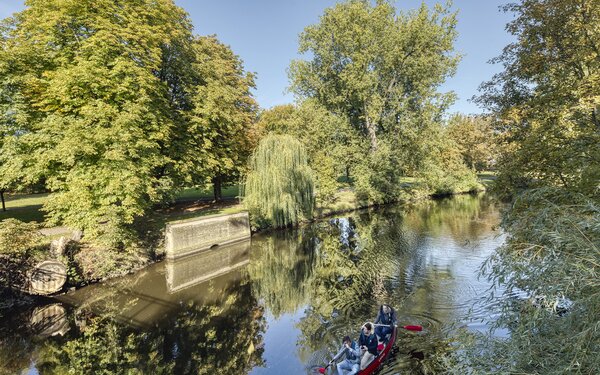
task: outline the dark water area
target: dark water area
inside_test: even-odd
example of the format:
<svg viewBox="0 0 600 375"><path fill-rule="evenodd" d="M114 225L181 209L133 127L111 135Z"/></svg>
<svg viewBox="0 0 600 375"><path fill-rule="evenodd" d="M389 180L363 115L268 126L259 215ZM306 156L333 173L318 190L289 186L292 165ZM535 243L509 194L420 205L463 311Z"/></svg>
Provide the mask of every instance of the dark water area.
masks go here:
<svg viewBox="0 0 600 375"><path fill-rule="evenodd" d="M69 374L311 374L316 367L326 364L339 347L341 338L348 334L357 340L359 325L374 320L380 303L388 303L396 309L400 325L423 325L423 332L400 331L397 342L397 352L379 374L423 374L422 360L447 347L446 341L460 326L475 331L486 331L494 319L492 302L486 299L490 282L477 276L482 263L504 240L498 228L501 205L488 196L467 195L419 204L414 207L392 206L355 212L319 221L299 229L258 234L250 241L213 249L179 260L158 263L134 275L85 288L41 302L33 307L0 312L0 374Z"/></svg>

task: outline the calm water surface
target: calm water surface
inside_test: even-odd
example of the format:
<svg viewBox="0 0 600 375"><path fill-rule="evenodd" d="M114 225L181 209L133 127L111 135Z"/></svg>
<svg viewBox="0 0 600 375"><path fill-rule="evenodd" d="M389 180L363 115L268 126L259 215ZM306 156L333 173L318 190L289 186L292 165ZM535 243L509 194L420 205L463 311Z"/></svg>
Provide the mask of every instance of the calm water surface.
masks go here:
<svg viewBox="0 0 600 375"><path fill-rule="evenodd" d="M356 212L317 222L300 229L267 233L255 236L250 241L227 247L217 248L174 262L159 263L133 276L84 288L25 310L15 310L0 318L0 373L81 374L117 373L272 374L307 374L326 363L339 346L341 337L348 334L356 338L360 324L375 318L378 305L384 302L396 307L400 325L417 324L424 326L424 332L400 332L397 352L381 374L421 373L421 356L427 357L444 345L444 340L460 326L475 330L486 330L494 318L485 299L490 283L477 277L482 262L504 241L498 229L500 204L485 196L460 196L439 201L427 202L411 208L396 206Z"/></svg>

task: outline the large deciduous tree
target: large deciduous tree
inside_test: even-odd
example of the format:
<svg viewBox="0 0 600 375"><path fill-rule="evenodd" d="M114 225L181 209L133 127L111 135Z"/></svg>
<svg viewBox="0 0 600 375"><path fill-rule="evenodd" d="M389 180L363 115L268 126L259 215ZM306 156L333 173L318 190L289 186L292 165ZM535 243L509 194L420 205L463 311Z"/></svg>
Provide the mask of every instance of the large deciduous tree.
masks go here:
<svg viewBox="0 0 600 375"><path fill-rule="evenodd" d="M482 86L483 92L479 100L496 115L496 128L501 133L505 151L500 160L500 180L513 187L524 187L545 184L561 186L567 189L596 194L600 192L600 86L600 2L591 0L525 0L505 7L506 11L516 12L517 17L507 27L508 31L517 36L516 41L505 48L503 54L495 61L504 65L504 70Z"/></svg>
<svg viewBox="0 0 600 375"><path fill-rule="evenodd" d="M189 46L192 41L191 26L185 12L170 0L146 1L87 1L27 0L26 9L7 20L0 52L0 76L8 92L5 99L10 123L14 124L14 136L19 144L13 158L22 160L27 176L44 176L52 194L44 207L51 222L85 230L87 234L110 244L120 241L125 226L173 189L180 177L176 162L177 150L172 144L175 134L182 131L181 111L191 107L185 91L186 68L193 59Z"/></svg>
<svg viewBox="0 0 600 375"><path fill-rule="evenodd" d="M257 105L251 94L250 89L255 87L253 74L245 72L241 59L227 46L218 41L215 36L195 37L193 44L195 59L193 66L195 77L192 102L194 106L190 116L190 127L188 132L182 135L188 144L185 148L188 152L186 160L192 181L197 184L209 181L213 183L215 199L221 199L221 184L238 180L246 166L246 162L252 150L252 138L250 134L256 115Z"/></svg>
<svg viewBox="0 0 600 375"><path fill-rule="evenodd" d="M218 199L221 183L238 177L251 148L246 132L253 120L256 105L249 92L254 85L253 75L245 72L240 59L214 37L193 37L188 15L171 0L65 1L27 0L26 9L3 22L0 37L0 129L3 136L0 175L0 190L19 184L29 184L42 180L52 193L44 208L48 213L49 222L84 229L88 237L110 245L123 242L134 219L144 214L153 204L167 200L183 185L213 181Z"/></svg>
<svg viewBox="0 0 600 375"><path fill-rule="evenodd" d="M291 88L298 96L314 98L329 110L344 117L368 138L371 152L376 152L380 139L396 135L402 125L418 126L423 116L437 119L452 100L452 94L438 94L437 89L455 70L459 57L453 53L453 43L457 34L455 29L456 21L454 14L449 14L447 8L437 5L433 11L422 5L418 10L399 14L389 2L380 0L374 5L365 0L349 0L326 10L318 24L307 27L301 35L299 52L311 54L311 60L295 60L290 67Z"/></svg>

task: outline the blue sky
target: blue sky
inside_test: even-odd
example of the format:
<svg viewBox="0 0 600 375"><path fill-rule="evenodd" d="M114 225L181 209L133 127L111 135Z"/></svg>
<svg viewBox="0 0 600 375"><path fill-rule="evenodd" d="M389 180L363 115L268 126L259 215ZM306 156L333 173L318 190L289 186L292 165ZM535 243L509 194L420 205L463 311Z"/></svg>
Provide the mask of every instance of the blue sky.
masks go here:
<svg viewBox="0 0 600 375"><path fill-rule="evenodd" d="M261 107L268 108L274 105L292 102L294 97L285 91L288 85L287 68L291 60L297 58L298 35L306 26L317 22L324 9L338 2L334 0L174 0L190 14L197 35L216 34L220 40L229 45L243 59L246 69L257 73L257 88L254 94ZM510 2L506 0L455 0L453 8L458 10L458 28L459 36L455 46L456 50L464 56L456 74L442 86L441 91L453 91L459 96L456 104L451 108L451 112L478 113L483 111L468 100L476 93L479 85L501 69L489 64L488 60L500 54L502 50L513 38L503 29L512 16L499 11L498 6ZM22 0L0 0L0 19L24 8ZM397 9L406 10L416 8L421 4L421 0L392 0ZM434 5L436 1L425 0L426 5Z"/></svg>

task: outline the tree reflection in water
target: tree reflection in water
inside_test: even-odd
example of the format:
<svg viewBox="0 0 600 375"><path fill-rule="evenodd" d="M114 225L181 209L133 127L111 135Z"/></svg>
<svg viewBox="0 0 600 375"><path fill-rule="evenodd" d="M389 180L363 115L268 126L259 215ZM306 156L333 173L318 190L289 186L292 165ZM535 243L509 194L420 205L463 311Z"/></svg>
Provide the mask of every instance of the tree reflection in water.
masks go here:
<svg viewBox="0 0 600 375"><path fill-rule="evenodd" d="M223 296L221 303L205 304L190 302L182 304L179 310L172 313L168 321L157 324L154 329L142 331L117 322L118 311L107 312L99 316L92 315L86 316L80 310L77 324L80 328L65 337L47 342L39 351L37 367L42 374L88 373L101 374L137 373L168 374L176 373L213 374L217 373L230 374L246 373L255 366L262 365L261 335L265 327L263 311L251 293L251 287L246 281L230 287Z"/></svg>
<svg viewBox="0 0 600 375"><path fill-rule="evenodd" d="M492 199L472 196L460 196L450 199L422 203L410 208L394 206L357 212L338 218L316 223L306 228L292 232L282 232L261 240L260 245L254 248L259 255L253 258L249 268L256 295L276 317L285 313L304 312L296 325L301 331L297 344L297 354L303 362L324 363L338 347L340 338L347 334L358 335L358 328L365 320L374 319L379 305L385 301L396 307L401 324L423 324L427 330L427 336L416 336L407 332L399 337L399 345L404 348L405 360L399 366L413 366L412 371L421 371L426 361L417 363L412 359L442 353L448 350L447 335L452 328L450 322L456 321L469 308L464 306L468 297L461 288L469 288L476 271L469 269L470 275L460 275L461 269L453 264L461 259L464 254L451 252L468 252L475 248L480 239L495 236L493 229L498 223L498 208Z"/></svg>
<svg viewBox="0 0 600 375"><path fill-rule="evenodd" d="M264 343L269 331L266 325L285 316L292 316L284 334L294 333L295 347L279 349L278 353L296 357L307 367L326 363L339 346L339 339L348 333L357 338L359 325L374 318L379 304L386 302L396 307L400 324L422 324L426 331L422 336L403 331L398 340L400 352L389 368L391 372L436 372L428 363L428 358L452 349L446 342L453 322L459 321L471 301L471 294L483 293L485 288L477 285L473 273L477 266L462 268L473 257L473 262L480 262L480 241L495 247L493 227L498 224L498 206L486 197L460 196L435 202L424 202L413 207L392 206L360 211L313 223L294 230L265 233L253 237L251 249L223 250L223 265L242 264L228 273L185 289L169 292L165 282L165 271L146 271L127 279L120 285L107 284L80 297L89 304L71 303L74 307L69 309L70 330L62 337L40 338L18 320L28 320L30 312L14 313L0 325L0 373L16 373L27 368L32 360L41 374L88 373L100 374L147 373L241 374L261 370L268 373L297 373L303 371L290 364L273 362ZM172 269L191 272L198 267L193 264ZM197 262L215 261L215 252L210 257L202 258ZM144 322L148 315L157 320ZM145 312L137 309L150 304Z"/></svg>

